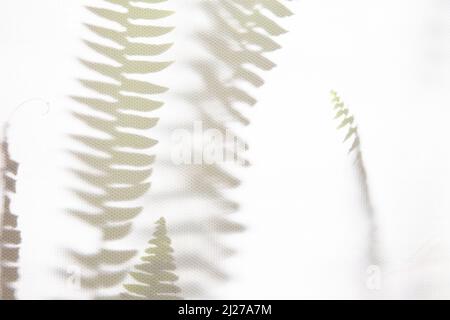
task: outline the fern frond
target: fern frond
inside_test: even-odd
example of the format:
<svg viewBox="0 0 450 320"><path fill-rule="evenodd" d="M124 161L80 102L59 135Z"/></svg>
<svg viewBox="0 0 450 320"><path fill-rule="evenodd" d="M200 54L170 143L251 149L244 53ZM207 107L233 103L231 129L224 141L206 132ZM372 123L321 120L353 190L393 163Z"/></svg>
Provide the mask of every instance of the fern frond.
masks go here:
<svg viewBox="0 0 450 320"><path fill-rule="evenodd" d="M278 18L293 14L278 0L221 0L217 1L202 1L203 8L213 27L197 34L202 46L212 56L201 60L195 59L191 64L194 71L199 75L202 85L201 89L186 93L186 98L190 104L192 112L203 125L204 130L212 129L225 134L235 131L230 128L229 123L245 126L250 124L249 107L255 106L258 102L253 92L264 84L264 74L274 69L277 65L267 54L281 48L277 38L287 32L279 23ZM232 154L233 162L206 164L187 164L183 169L182 174L184 189L173 194L189 198L202 199L202 208L197 217L188 217L174 228L180 230L180 236L196 236L212 249L199 252L194 248L178 256L179 268L183 268L195 273L200 279L204 274L221 282L229 278L222 268L221 260L233 255L237 250L221 240L222 236L232 237L244 231L246 227L235 220L231 214L239 210L240 204L229 196L230 192L240 186L241 182L232 172L235 167L244 167L250 165L244 153L231 147L225 151ZM245 140L240 136L235 138L241 146L249 147ZM194 279L194 286L203 289L203 284ZM167 195L163 194L159 197L166 199ZM179 166L171 170L179 170ZM191 122L185 125L191 127Z"/></svg>
<svg viewBox="0 0 450 320"><path fill-rule="evenodd" d="M182 299L177 295L182 291L175 284L179 277L175 274L176 268L173 256L173 250L171 246L171 241L167 234L166 223L163 217L156 222L157 226L153 235L153 239L148 242L153 246L145 250L146 255L141 258L142 263L135 266L136 271L130 273L131 277L140 284L128 284L124 285L126 292L121 295L123 299L137 299L160 300L171 300Z"/></svg>
<svg viewBox="0 0 450 320"><path fill-rule="evenodd" d="M4 165L2 176L4 186L3 189L3 209L0 215L0 300L16 300L15 287L14 285L19 278L19 270L18 263L21 240L21 234L18 228L17 217L11 210L11 197L16 191L16 179L18 172L19 164L10 158L8 142L6 137L2 144L2 148Z"/></svg>
<svg viewBox="0 0 450 320"><path fill-rule="evenodd" d="M357 125L356 126L354 117L339 96L336 91L332 90L331 93L331 100L334 105L335 119L342 119L337 129L342 129L346 130L346 135L343 142L350 140L352 142L348 152L355 154L357 172L362 193L363 203L369 224L368 259L370 264L375 265L379 263L379 255L377 251L376 225L375 214L370 193L369 186L367 179L367 173L360 145L360 138Z"/></svg>
<svg viewBox="0 0 450 320"><path fill-rule="evenodd" d="M344 141L351 140L352 142L351 146L349 150L349 153L356 149L359 145L359 140L358 129L354 122L354 116L350 114L349 110L342 101L341 99L335 91L331 91L331 99L334 106L334 110L336 111L335 115L335 119L342 119L337 129L343 129L347 131Z"/></svg>
<svg viewBox="0 0 450 320"><path fill-rule="evenodd" d="M151 61L146 58L162 54L172 47L171 43L152 44L142 39L161 37L171 32L174 27L160 26L158 22L174 13L169 10L143 7L130 0L105 0L120 7L124 10L88 6L87 10L97 17L123 27L120 31L111 28L93 24L84 24L88 29L99 38L116 44L120 47L104 45L99 42L85 40L86 45L92 50L116 63L80 60L81 64L98 75L113 80L108 82L94 79L83 79L79 80L82 85L92 91L97 97L71 97L86 108L72 114L89 128L106 135L108 139L85 135L73 135L71 137L96 153L72 153L82 162L96 172L75 170L74 173L85 183L98 189L100 193L94 194L80 190L75 191L79 198L95 209L95 213L72 210L72 214L88 224L96 227L101 232L104 245L97 254L87 256L73 253L72 257L89 272L89 276L83 277L81 283L87 288L92 289L97 298L102 298L102 292L95 290L117 286L126 274L126 265L135 254L132 250L121 251L108 249L111 243L117 242L126 237L132 229L132 221L143 209L128 204L144 195L151 186L147 181L151 175L154 156L148 153L158 142L147 136L146 132L157 124L158 118L152 116L148 113L162 106L163 102L152 99L148 96L163 94L169 88L143 80L136 80L133 76L146 75L150 76L163 70L170 66L173 61ZM108 120L96 115L97 110L108 116ZM114 270L114 281L110 281L110 270ZM105 156L97 156L99 151ZM165 1L149 1L153 3ZM138 111L139 115L131 112Z"/></svg>

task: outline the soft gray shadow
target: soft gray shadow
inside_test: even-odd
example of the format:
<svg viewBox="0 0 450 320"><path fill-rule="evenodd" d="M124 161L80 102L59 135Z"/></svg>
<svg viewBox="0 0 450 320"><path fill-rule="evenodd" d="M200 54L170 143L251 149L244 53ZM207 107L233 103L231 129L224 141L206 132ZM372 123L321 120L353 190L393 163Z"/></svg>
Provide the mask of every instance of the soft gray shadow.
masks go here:
<svg viewBox="0 0 450 320"><path fill-rule="evenodd" d="M165 128L168 137L175 129L192 129L194 122L201 122L204 132L211 128L225 135L229 131L239 143L248 149L245 138L237 135L230 127L230 123L247 127L252 121L245 113L258 102L248 87L257 88L264 84L262 74L277 66L264 54L281 48L274 38L286 32L275 20L293 14L278 1L255 1L221 0L219 1L203 1L201 7L211 22L213 28L194 34L194 39L210 54L211 58L192 60L188 67L201 79L201 85L191 91L179 93L182 99L190 109L194 119L190 121L182 121L176 126ZM199 213L198 217L182 205L175 206L173 214L180 219L171 222L170 233L175 242L195 238L210 249L204 249L194 246L179 250L176 254L177 267L185 285L181 285L186 298L203 298L211 296L210 288L222 282L230 280L230 276L223 267L223 260L238 254L238 247L230 245L230 239L245 231L247 227L238 221L240 204L227 194L239 187L242 182L233 169L250 165L246 159L234 149L233 162L208 164L174 164L171 159L160 159L159 163L167 170L177 173L178 180L171 190L162 192L151 192L148 201L156 206L192 200L197 202ZM148 232L144 227L141 234ZM195 153L203 150L192 150Z"/></svg>

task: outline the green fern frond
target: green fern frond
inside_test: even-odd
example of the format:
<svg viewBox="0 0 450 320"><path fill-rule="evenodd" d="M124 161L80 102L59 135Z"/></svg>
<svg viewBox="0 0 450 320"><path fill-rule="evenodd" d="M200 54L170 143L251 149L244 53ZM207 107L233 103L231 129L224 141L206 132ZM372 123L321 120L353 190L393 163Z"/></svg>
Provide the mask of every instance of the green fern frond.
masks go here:
<svg viewBox="0 0 450 320"><path fill-rule="evenodd" d="M335 115L335 119L342 119L340 123L336 129L345 129L347 132L344 141L351 140L352 142L351 146L349 150L349 153L353 151L358 148L359 144L359 140L358 129L354 122L354 117L349 110L342 101L340 97L338 96L337 92L332 90L331 93L331 100L334 105L334 110L336 111Z"/></svg>
<svg viewBox="0 0 450 320"><path fill-rule="evenodd" d="M11 196L16 193L16 179L18 172L19 164L10 158L9 148L6 136L2 146L4 166L3 171L2 178L4 186L3 189L3 209L0 213L0 300L16 300L15 287L14 285L19 278L19 270L18 263L21 240L21 234L18 228L17 220L17 216L11 212Z"/></svg>
<svg viewBox="0 0 450 320"><path fill-rule="evenodd" d="M224 134L236 131L228 126L229 122L245 126L250 124L248 108L257 104L257 100L253 92L264 84L264 74L277 66L268 54L281 48L277 38L288 31L280 25L281 18L293 15L281 0L219 0L217 1L202 1L204 13L209 18L212 27L197 34L202 46L211 56L201 60L195 59L192 63L193 70L201 77L202 86L201 90L194 90L186 94L193 114L198 115L196 119L202 122L204 128L217 130ZM177 227L190 235L194 232L212 249L207 252L200 252L193 248L177 258L181 266L195 272L198 278L202 278L205 273L219 281L223 281L229 277L222 267L221 260L234 255L237 250L221 240L222 235L232 236L244 231L246 227L232 218L232 214L238 211L240 204L229 196L229 191L238 188L242 182L232 174L234 165L244 167L250 165L243 152L237 151L235 147L230 147L225 151L235 159L234 163L203 165L187 165L183 170L184 185L189 186L182 191L190 197L201 198L211 207L211 211L198 218L188 219ZM246 150L250 147L241 136L235 136L238 143ZM203 284L197 281L195 285L203 288Z"/></svg>
<svg viewBox="0 0 450 320"><path fill-rule="evenodd" d="M182 291L175 284L179 277L175 274L176 268L173 256L173 250L171 246L171 241L167 234L166 223L164 218L160 218L156 223L157 227L153 235L153 239L147 242L153 246L145 250L146 255L141 258L142 263L135 266L135 271L130 273L131 277L139 284L128 284L124 285L126 292L121 295L122 299L135 299L158 300L171 300L182 299L177 295Z"/></svg>
<svg viewBox="0 0 450 320"><path fill-rule="evenodd" d="M153 155L149 154L158 141L148 137L148 130L157 125L159 119L148 113L162 106L163 102L155 100L149 97L165 93L169 88L144 80L138 80L134 77L145 75L152 76L170 66L173 61L150 61L151 57L160 55L170 49L171 43L150 44L146 39L167 36L174 28L158 25L161 20L173 14L170 10L143 7L130 0L105 0L124 9L122 10L88 6L87 10L101 19L122 27L121 31L100 25L86 24L87 28L100 39L117 44L117 46L108 46L102 41L84 41L89 48L107 59L112 59L115 63L80 60L81 64L99 76L113 80L81 79L80 84L89 89L98 97L72 97L85 108L73 112L73 116L84 123L87 127L102 134L106 138L84 135L71 135L73 139L94 152L72 153L82 162L93 170L86 171L74 170L75 174L88 185L93 186L101 192L93 194L79 189L75 191L79 198L95 209L95 213L71 210L74 215L90 225L95 226L101 232L104 245L96 255L85 255L72 253L72 257L78 261L91 275L82 277L81 284L87 288L92 289L97 298L103 298L100 289L114 287L126 276L126 264L137 253L133 250L121 251L108 249L111 243L120 241L127 236L132 228L132 220L142 211L142 207L134 207L130 203L144 195L150 187L148 180L152 173ZM112 269L115 281L107 281ZM97 111L104 113L108 117L99 117ZM151 1L147 0L151 4L165 0Z"/></svg>

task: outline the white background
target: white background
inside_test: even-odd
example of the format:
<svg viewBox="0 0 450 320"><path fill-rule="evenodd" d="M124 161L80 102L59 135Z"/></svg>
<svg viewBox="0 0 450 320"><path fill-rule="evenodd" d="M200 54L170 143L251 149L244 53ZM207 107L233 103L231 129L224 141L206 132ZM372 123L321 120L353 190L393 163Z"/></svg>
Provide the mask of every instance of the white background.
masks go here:
<svg viewBox="0 0 450 320"><path fill-rule="evenodd" d="M450 0L298 0L285 2L294 13L292 17L274 20L290 32L276 40L283 48L267 56L278 65L273 71L261 73L266 85L251 93L259 102L247 113L252 123L239 131L251 146L248 155L252 166L236 173L243 184L229 195L241 205L232 218L248 227L244 233L226 236L225 241L237 250L233 257L223 259L213 251L206 252L230 277L220 281L213 275L196 270L180 273L180 283L187 297L224 298L450 298L449 221L449 124ZM17 293L21 299L89 298L91 293L68 287L63 272L72 269L72 262L64 256L66 248L95 253L100 243L99 233L67 215L66 210L80 203L70 190L83 185L68 172L77 164L67 151L79 147L66 134L85 130L68 112L81 108L68 97L85 92L75 79L93 76L77 62L78 57L97 58L80 41L93 36L81 24L97 19L82 7L87 4L94 5L102 1L4 0L0 15L0 38L2 43L0 56L1 116L5 122L16 105L31 98L41 98L50 102L50 114L40 116L46 107L37 99L16 112L11 120L11 152L21 165L14 211L19 214L23 240L21 255L21 278ZM127 244L142 251L151 235L151 225L161 216L166 216L170 224L184 219L197 208L207 207L205 199L194 199L191 207L177 197L158 198L159 193L179 187L163 160L167 158L170 141L167 131L188 116L189 109L180 95L187 90L196 90L195 75L188 65L189 61L208 56L192 35L211 26L196 1L172 1L162 5L177 12L166 22L177 27L169 38L175 45L164 57L177 63L158 75L157 83L172 88L163 98L167 104L157 113L162 119L154 134L161 142L153 151L159 156L152 178L152 188L142 201L145 207ZM365 257L367 244L367 227L360 204L353 166L332 115L329 92L336 89L357 118L379 228L380 250L384 259L381 266L383 285L380 291L367 290ZM176 252L210 250L201 239L171 232Z"/></svg>

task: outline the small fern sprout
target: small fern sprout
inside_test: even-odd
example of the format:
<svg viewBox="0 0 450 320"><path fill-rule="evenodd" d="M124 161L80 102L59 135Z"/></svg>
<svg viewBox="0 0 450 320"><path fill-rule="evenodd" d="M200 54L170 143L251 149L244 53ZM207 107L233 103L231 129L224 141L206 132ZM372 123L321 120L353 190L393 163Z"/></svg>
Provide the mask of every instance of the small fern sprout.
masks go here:
<svg viewBox="0 0 450 320"><path fill-rule="evenodd" d="M354 116L350 114L349 110L342 101L340 97L338 96L337 92L332 90L331 93L332 102L334 105L334 109L336 112L335 119L339 119L343 118L341 122L337 128L338 129L347 128L347 133L344 139L344 143L349 140L352 139L352 143L348 153L350 153L354 150L359 147L360 143L357 126L355 124Z"/></svg>
<svg viewBox="0 0 450 320"><path fill-rule="evenodd" d="M178 277L176 274L176 267L173 255L174 251L171 244L171 240L167 233L166 222L164 218L160 218L156 223L156 229L153 235L153 239L149 241L150 247L145 250L146 255L141 258L142 262L135 266L135 271L129 273L138 284L124 284L126 292L121 294L121 298L125 300L177 300L182 299L178 294L182 291L176 284Z"/></svg>

